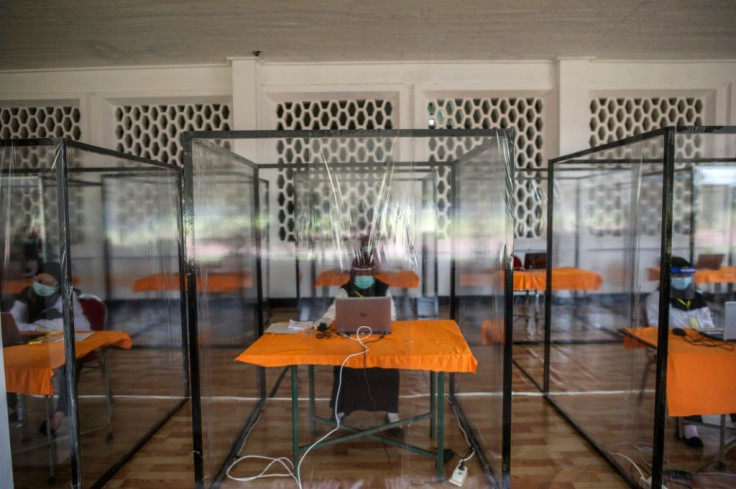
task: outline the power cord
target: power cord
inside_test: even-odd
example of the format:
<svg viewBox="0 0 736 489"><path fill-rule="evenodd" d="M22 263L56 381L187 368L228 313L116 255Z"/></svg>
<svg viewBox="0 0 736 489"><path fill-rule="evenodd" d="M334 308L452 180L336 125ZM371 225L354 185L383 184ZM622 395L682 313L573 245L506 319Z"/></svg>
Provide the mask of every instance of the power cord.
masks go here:
<svg viewBox="0 0 736 489"><path fill-rule="evenodd" d="M336 426L307 448L299 460L296 466L295 477L297 483L298 489L302 489L301 477L300 472L302 463L310 451L316 446L340 429L342 419L339 415L338 410L338 402L339 396L342 386L342 376L345 365L349 359L360 355L364 355L370 350L362 341L368 338L372 335L372 329L367 326L360 326L356 331L356 337L347 336L350 340L358 342L362 348L362 351L348 355L343 361L340 367L338 386L335 394L334 413L334 417L336 421ZM369 332L363 337L361 337L361 332L365 330Z"/></svg>
<svg viewBox="0 0 736 489"><path fill-rule="evenodd" d="M246 455L235 460L228 468L226 472L226 476L233 480L241 482L250 482L260 478L277 477L291 477L295 480L298 489L303 489L300 472L302 463L309 452L317 445L334 433L339 430L341 423L341 418L338 414L338 403L336 400L334 414L337 425L331 430L307 448L300 458L294 471L293 461L286 457L278 457L276 458L259 455ZM355 338L348 336L345 337L357 342L362 346L362 351L348 355L343 361L340 367L338 386L335 398L339 400L339 396L342 386L342 373L345 366L349 359L356 356L363 355L369 351L363 340L369 338L372 333L372 329L367 326L362 326L357 329ZM267 465L259 474L249 477L235 477L230 474L231 471L237 464L246 459L270 460ZM287 472L284 473L266 473L276 463L281 464ZM246 441L256 423L253 423L253 426L246 436ZM368 331L363 337L361 333L364 329Z"/></svg>

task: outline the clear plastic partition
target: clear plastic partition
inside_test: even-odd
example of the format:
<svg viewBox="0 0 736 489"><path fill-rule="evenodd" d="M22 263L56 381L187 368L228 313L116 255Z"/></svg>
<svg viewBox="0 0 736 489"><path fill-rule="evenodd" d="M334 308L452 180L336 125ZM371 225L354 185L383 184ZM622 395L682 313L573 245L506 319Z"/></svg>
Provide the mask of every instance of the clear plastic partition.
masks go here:
<svg viewBox="0 0 736 489"><path fill-rule="evenodd" d="M179 275L179 172L176 168L77 143L61 140L3 141L1 166L2 170L3 305L3 338L18 344L4 347L7 400L11 412L9 428L15 487L42 487L49 480L78 488L104 484L186 399L186 366L183 345ZM138 289L140 281L153 276L176 277L171 293L159 297ZM14 340L7 336L11 320L22 332ZM72 366L66 358L77 358Z"/></svg>
<svg viewBox="0 0 736 489"><path fill-rule="evenodd" d="M459 374L453 377L453 407L457 413L468 413L460 419L479 435L478 453L468 452L479 457L481 464L490 466L494 474L503 474L503 447L509 442L503 438L503 423L510 420L510 386L504 382L504 374L510 363L511 330L513 305L512 267L513 245L513 219L510 209L513 192L512 149L505 137L484 139L474 150L460 157L453 167L454 223L453 255L455 262L455 278L456 288L454 314L479 364L476 375ZM500 478L494 481L500 488L506 483Z"/></svg>
<svg viewBox="0 0 736 489"><path fill-rule="evenodd" d="M718 326L734 279L729 274L732 204L730 169L735 154L733 132L724 134L713 128L669 128L552 161L551 251L547 295L544 350L536 353L542 360L523 366L537 378L552 401L578 429L634 487L650 479L654 487L663 482L668 488L692 477L693 487L728 487L735 479L708 475L707 460L718 459L720 417L711 418L713 425L700 430L707 449L694 457L694 442L681 439L704 419L684 416L712 413L714 402L689 402L686 409L679 408L681 401L696 393L689 382L698 378L684 372L712 362L736 361L733 345L702 338L697 326ZM719 399L719 392L702 390L696 397ZM694 364L680 362L703 354ZM724 355L707 356L720 349ZM682 336L665 331L682 331Z"/></svg>
<svg viewBox="0 0 736 489"><path fill-rule="evenodd" d="M196 294L189 305L193 365L193 397L195 472L205 486L235 487L234 479L270 487L269 479L258 476L268 462L258 457L283 458L266 473L290 472L298 488L329 481L373 487L446 479L464 456L475 484L500 486L504 475L503 400L505 345L503 268L511 249L509 166L512 159L509 138L505 131L349 131L345 132L274 132L190 133L184 140L192 152L185 176L190 211L187 246L189 268L196 277ZM214 296L211 280L205 280L208 243L252 275L252 286L233 295ZM353 313L374 315L371 337L363 338L365 353L354 335L343 331L335 299L366 297L390 296L384 324L378 305ZM457 298L455 261L469 268L467 250L477 250L476 264L493 282ZM456 342L460 357L451 365L454 352L434 352ZM470 233L472 219L487 224L482 231ZM358 355L350 370L340 370L341 362ZM361 273L373 277L369 286L354 278ZM358 300L354 307L383 303ZM255 359L263 347L269 353Z"/></svg>
<svg viewBox="0 0 736 489"><path fill-rule="evenodd" d="M416 153L421 148L408 146L410 142L388 136L380 139L351 141L328 138L310 140L313 158L294 172L296 257L299 280L299 317L305 320L317 320L330 305L337 290L348 282L351 266L365 257L378 274L377 278L390 285L398 319L407 319L421 315L433 316L437 314L437 284L434 278L437 265L435 222L437 218L436 201L437 170L413 161L401 162L401 152ZM371 160L359 162L357 153L340 161L341 154L334 149L371 144Z"/></svg>
<svg viewBox="0 0 736 489"><path fill-rule="evenodd" d="M228 144L221 140L195 140L192 145L191 165L186 168L185 179L192 198L185 203L185 222L189 221L187 258L196 288L196 309L190 307L189 314L196 318L196 337L190 337L198 358L199 382L193 386L193 395L199 395L201 400L201 428L203 436L203 466L206 484L212 483L239 436L247 415L262 398L260 373L258 369L235 364L234 358L258 337L263 311L259 303L259 235L263 224L258 210L263 182L259 182L253 163L223 148Z"/></svg>
<svg viewBox="0 0 736 489"><path fill-rule="evenodd" d="M681 471L691 475L693 487L722 488L736 486L736 453L733 448L736 432L736 406L728 393L736 380L736 304L734 294L736 279L733 254L736 199L736 127L712 133L677 131L674 135L674 181L670 288L669 327L671 331L683 329L687 336L671 335L668 344L667 416L663 428L664 434L662 463L663 483L669 487L673 485L672 475ZM695 269L693 275L677 273L683 259ZM683 278L691 282L682 291ZM717 367L725 361L728 366Z"/></svg>

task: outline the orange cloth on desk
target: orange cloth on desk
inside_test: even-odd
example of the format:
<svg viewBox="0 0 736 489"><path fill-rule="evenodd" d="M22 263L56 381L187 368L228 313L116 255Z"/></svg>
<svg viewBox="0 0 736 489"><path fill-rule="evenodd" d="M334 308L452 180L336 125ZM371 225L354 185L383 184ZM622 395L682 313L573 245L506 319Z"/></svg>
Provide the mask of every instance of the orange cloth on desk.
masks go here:
<svg viewBox="0 0 736 489"><path fill-rule="evenodd" d="M668 340L667 371L667 402L669 416L680 416L736 413L736 350L730 351L724 348L704 346L690 343L683 337L670 334ZM658 337L658 328L644 327L646 328L626 328L626 332L634 336L649 347L656 348ZM686 329L687 337L690 341L704 338L696 330Z"/></svg>
<svg viewBox="0 0 736 489"><path fill-rule="evenodd" d="M346 366L351 368L376 367L393 369L424 370L447 372L476 372L477 361L470 350L455 321L445 320L393 321L391 333L379 340L374 336L366 340L369 351L364 355L358 355L349 359ZM358 342L338 336L327 339L317 339L314 331L295 334L265 334L237 357L236 361L267 367L279 367L297 365L325 365L340 366L348 354L361 352L362 348Z"/></svg>
<svg viewBox="0 0 736 489"><path fill-rule="evenodd" d="M381 281L392 287L403 288L416 288L419 286L420 278L413 270L399 270L397 271L384 271L376 274L376 278ZM325 286L341 286L347 283L350 277L349 273L336 270L327 270L320 273L314 283L314 287Z"/></svg>
<svg viewBox="0 0 736 489"><path fill-rule="evenodd" d="M245 288L253 287L252 275L248 274L222 273L210 273L206 275L206 280L204 283L201 276L197 276L197 287L198 291L221 292L236 292ZM168 291L174 291L179 290L179 274L154 274L134 281L133 292Z"/></svg>
<svg viewBox="0 0 736 489"><path fill-rule="evenodd" d="M697 269L695 273L694 280L696 284L727 283L736 282L736 267L728 266L730 267L722 267L718 269ZM648 280L658 281L660 277L660 267L649 267L647 270L647 274Z"/></svg>
<svg viewBox="0 0 736 489"><path fill-rule="evenodd" d="M600 275L590 271L569 267L561 267L552 269L552 290L598 290L602 284L602 279ZM514 290L520 291L529 290L543 291L546 287L546 270L522 270L514 271ZM484 271L486 272L469 273L461 272L459 280L459 286L474 286L491 285L492 274L496 273L500 275L500 271ZM499 287L503 285L503 280L497 282Z"/></svg>
<svg viewBox="0 0 736 489"><path fill-rule="evenodd" d="M65 364L64 341L48 341L43 343L21 345L8 347L3 349L5 371L6 391L11 392L44 395L53 395L53 389L51 380L54 371ZM111 346L126 349L131 349L132 341L128 333L119 331L97 331L84 340L75 342L75 352L76 358L81 358L99 348ZM82 330L76 333L84 333Z"/></svg>

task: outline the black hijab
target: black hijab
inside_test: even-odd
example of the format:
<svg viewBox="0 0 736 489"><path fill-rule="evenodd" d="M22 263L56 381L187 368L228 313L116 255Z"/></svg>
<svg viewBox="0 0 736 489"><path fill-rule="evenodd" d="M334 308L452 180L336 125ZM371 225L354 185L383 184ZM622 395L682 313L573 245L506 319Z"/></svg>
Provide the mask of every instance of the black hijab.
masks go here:
<svg viewBox="0 0 736 489"><path fill-rule="evenodd" d="M38 320L45 319L59 319L63 313L54 307L60 295L59 287L57 285L57 291L50 296L46 297L40 296L34 292L32 287L25 288L16 299L27 304L28 310L28 317L27 322L32 323ZM60 285L61 277L61 268L58 262L45 262L37 274L46 273L52 276L56 281Z"/></svg>

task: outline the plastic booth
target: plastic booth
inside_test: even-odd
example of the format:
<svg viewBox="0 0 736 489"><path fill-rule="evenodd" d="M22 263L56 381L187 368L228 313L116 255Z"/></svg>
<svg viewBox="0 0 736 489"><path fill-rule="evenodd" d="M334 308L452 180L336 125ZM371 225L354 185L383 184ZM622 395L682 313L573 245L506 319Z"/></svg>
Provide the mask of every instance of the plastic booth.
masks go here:
<svg viewBox="0 0 736 489"><path fill-rule="evenodd" d="M433 482L461 477L480 488L509 486L511 299L509 292L513 239L511 214L513 137L508 131L392 131L194 132L185 134L185 207L187 316L191 353L194 459L197 487L237 487L237 481L254 481L260 487L312 487L324 484L365 484L369 487ZM221 287L229 277L235 287Z"/></svg>
<svg viewBox="0 0 736 489"><path fill-rule="evenodd" d="M0 228L3 344L0 413L0 430L4 468L10 468L12 479L0 482L3 487L40 488L50 483L75 488L102 487L187 398L187 368L182 330L181 257L180 168L63 139L0 140Z"/></svg>
<svg viewBox="0 0 736 489"><path fill-rule="evenodd" d="M736 329L734 310L734 221L736 205L736 127L668 127L549 161L548 253L544 345L525 361L524 368L563 416L578 430L632 487L732 487L736 481L733 470L736 454L733 448L736 401L736 343L721 340L717 329ZM586 277L574 270L586 270L600 277L595 289L582 290Z"/></svg>

